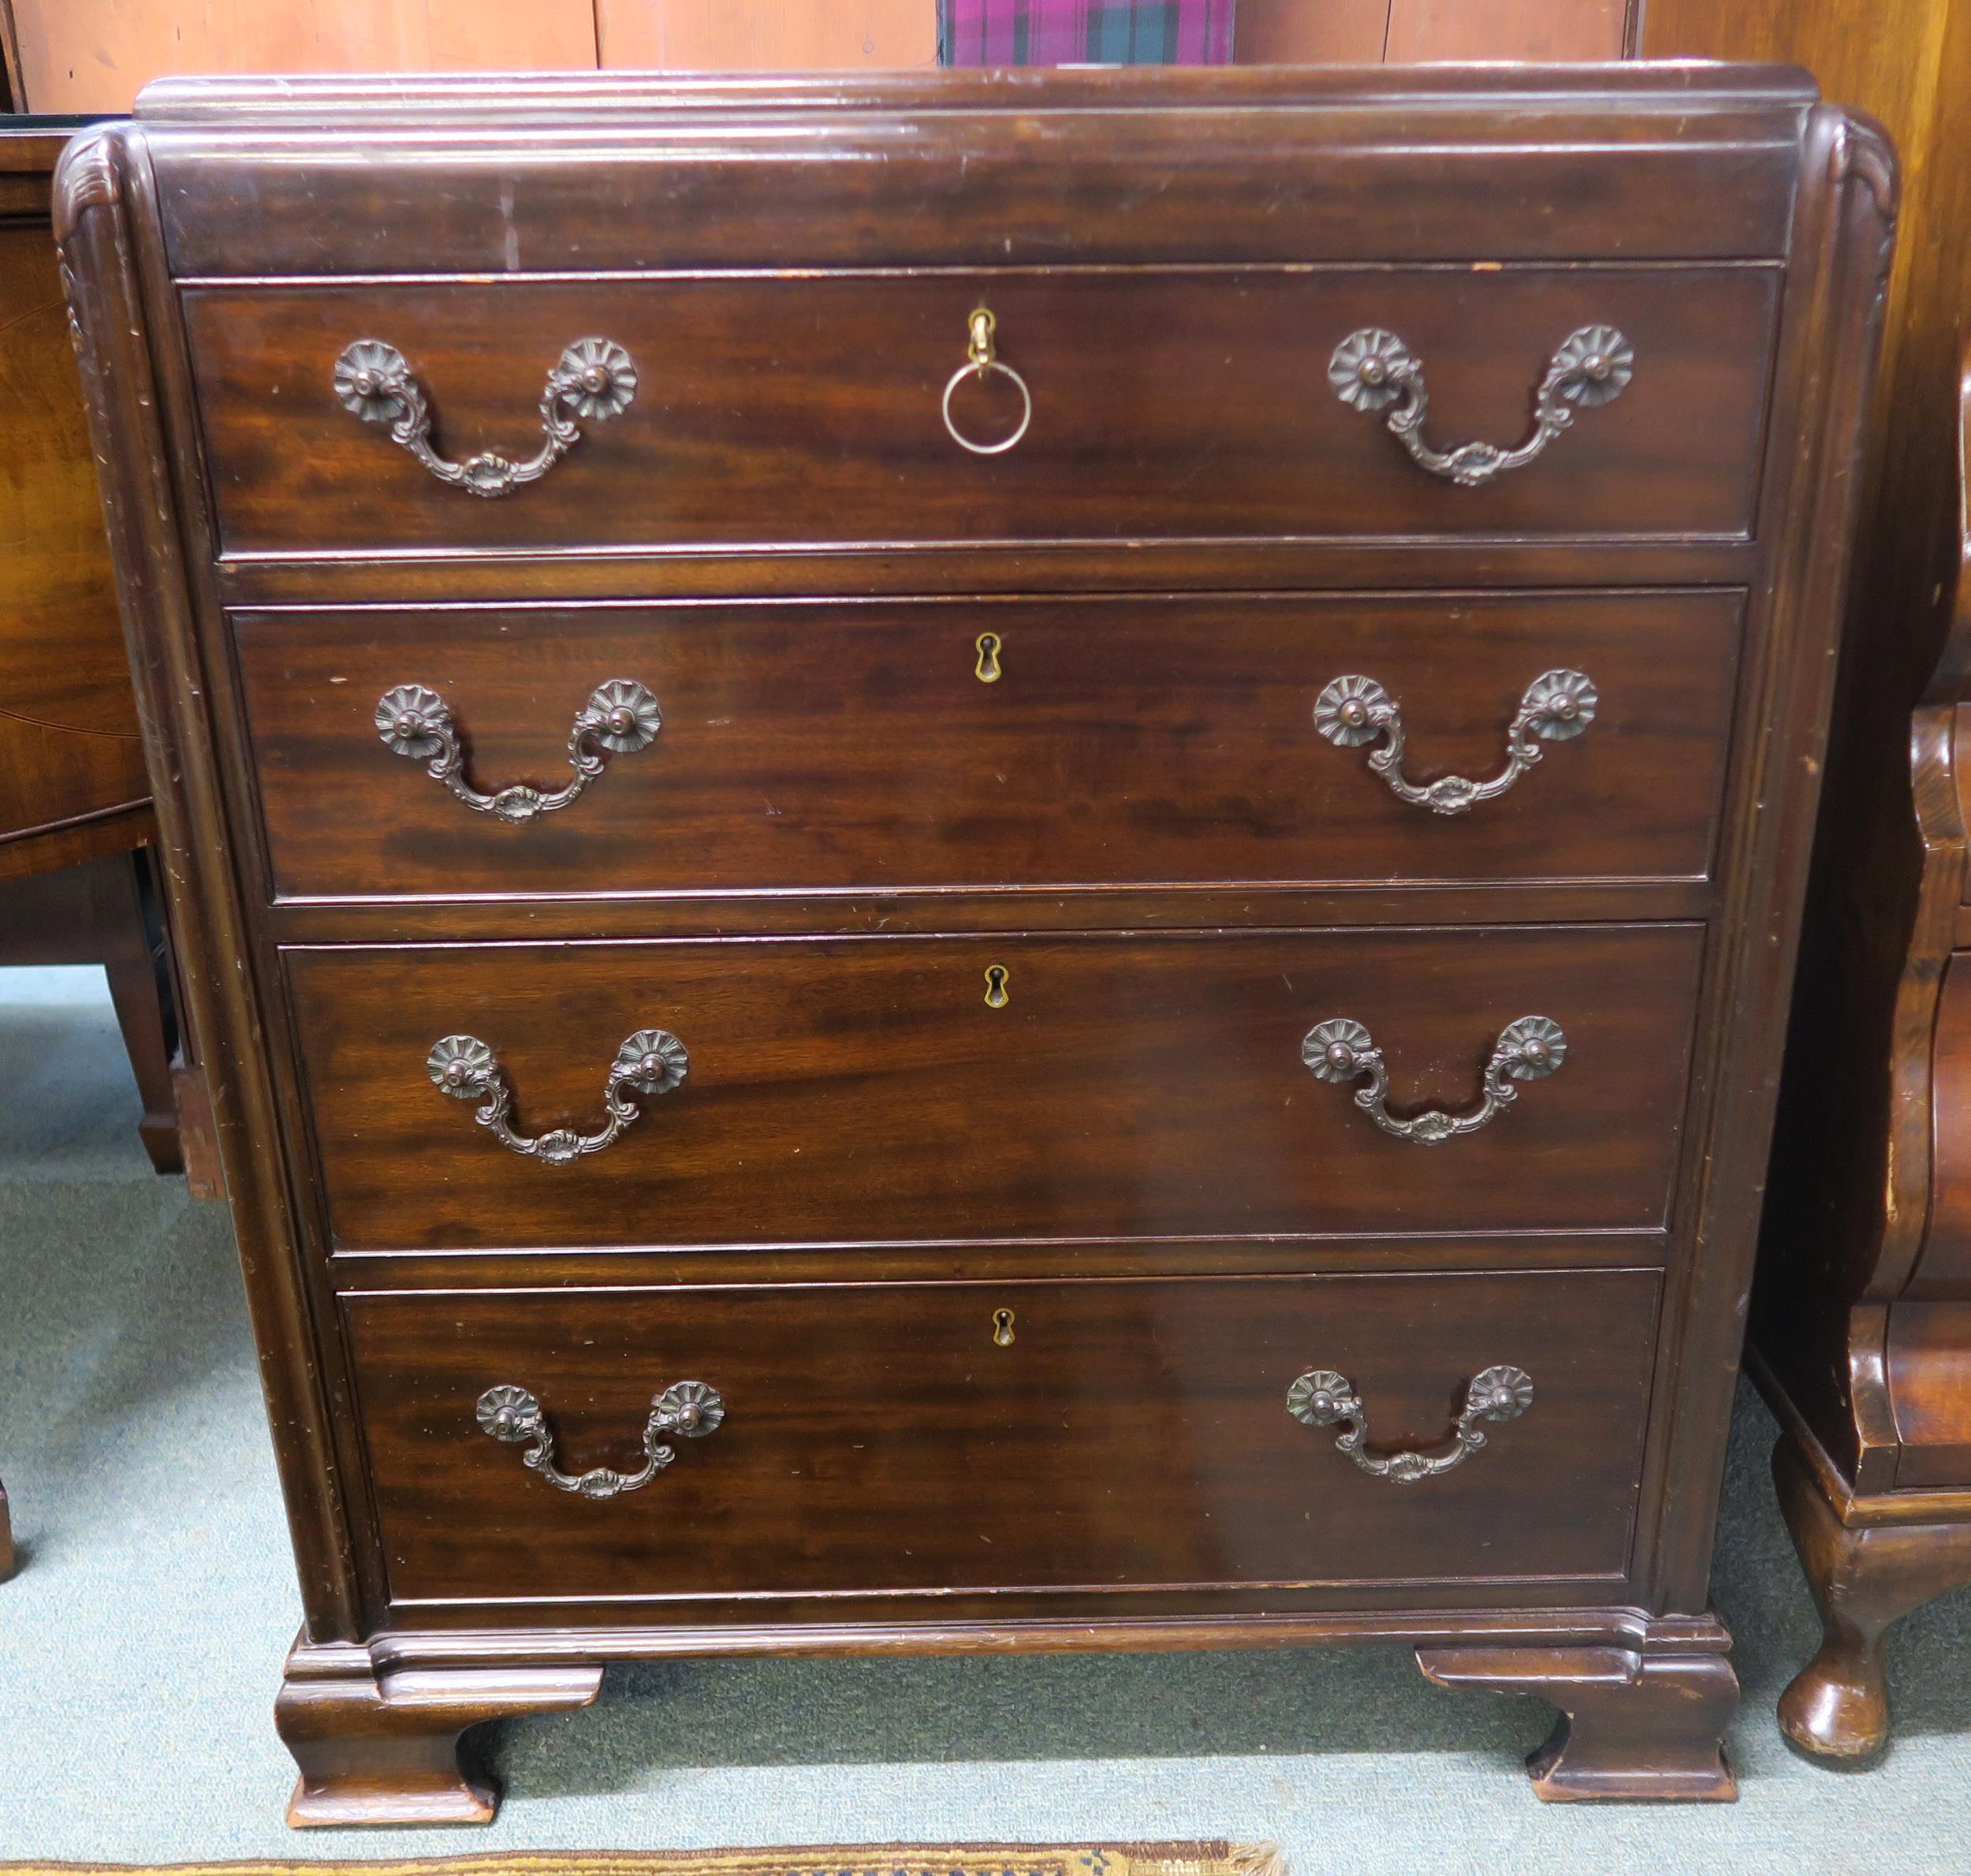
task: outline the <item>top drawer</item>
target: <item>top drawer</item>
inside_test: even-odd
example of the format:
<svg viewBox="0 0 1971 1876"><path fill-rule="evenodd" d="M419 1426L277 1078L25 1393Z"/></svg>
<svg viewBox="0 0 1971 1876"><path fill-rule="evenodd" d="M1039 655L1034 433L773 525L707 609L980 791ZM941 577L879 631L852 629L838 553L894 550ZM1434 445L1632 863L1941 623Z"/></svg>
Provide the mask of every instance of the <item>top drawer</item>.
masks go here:
<svg viewBox="0 0 1971 1876"><path fill-rule="evenodd" d="M229 554L445 548L476 550L1442 537L1743 537L1751 530L1779 274L1758 265L968 269L188 287L184 299L223 551ZM546 416L561 432L539 476L490 495L506 472L482 461L477 491L433 472L480 456L523 464L544 449ZM1437 460L1470 442L1512 448L1545 438L1518 467ZM979 308L994 318L985 375L968 366ZM1413 433L1429 461L1415 461L1388 422L1424 405ZM594 340L568 375L550 382L565 350ZM420 462L393 431L432 453Z"/></svg>

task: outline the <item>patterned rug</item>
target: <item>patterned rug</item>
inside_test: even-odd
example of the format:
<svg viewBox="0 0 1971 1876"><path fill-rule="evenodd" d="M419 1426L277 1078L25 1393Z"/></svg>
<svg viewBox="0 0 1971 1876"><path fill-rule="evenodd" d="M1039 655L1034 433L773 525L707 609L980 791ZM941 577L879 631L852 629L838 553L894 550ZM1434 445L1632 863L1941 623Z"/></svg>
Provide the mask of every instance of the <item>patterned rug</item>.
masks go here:
<svg viewBox="0 0 1971 1876"><path fill-rule="evenodd" d="M947 1844L840 1845L653 1853L494 1853L440 1859L195 1863L158 1866L0 1861L0 1876L123 1876L123 1873L155 1870L174 1876L1286 1876L1283 1861L1275 1845L1211 1842L1088 1846Z"/></svg>

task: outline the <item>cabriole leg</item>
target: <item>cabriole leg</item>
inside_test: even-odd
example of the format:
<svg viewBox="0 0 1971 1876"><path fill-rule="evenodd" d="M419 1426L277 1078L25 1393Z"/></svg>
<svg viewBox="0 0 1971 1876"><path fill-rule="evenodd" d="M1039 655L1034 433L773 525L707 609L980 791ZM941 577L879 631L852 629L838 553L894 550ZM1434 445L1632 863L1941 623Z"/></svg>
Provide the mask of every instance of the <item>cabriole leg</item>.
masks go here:
<svg viewBox="0 0 1971 1876"><path fill-rule="evenodd" d="M1883 1749L1890 1729L1885 1657L1885 1633L1894 1623L1934 1597L1971 1581L1971 1524L1845 1527L1794 1444L1783 1435L1775 1448L1772 1466L1779 1502L1824 1627L1820 1649L1783 1691L1778 1706L1779 1722L1787 1740L1806 1755L1829 1764L1852 1766L1868 1761Z"/></svg>

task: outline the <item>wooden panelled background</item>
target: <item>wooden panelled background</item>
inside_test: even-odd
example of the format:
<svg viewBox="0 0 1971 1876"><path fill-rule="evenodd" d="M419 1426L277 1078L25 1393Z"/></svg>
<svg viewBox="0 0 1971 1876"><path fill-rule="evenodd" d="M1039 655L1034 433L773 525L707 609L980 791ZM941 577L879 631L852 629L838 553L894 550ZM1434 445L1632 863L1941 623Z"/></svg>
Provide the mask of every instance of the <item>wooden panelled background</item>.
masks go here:
<svg viewBox="0 0 1971 1876"><path fill-rule="evenodd" d="M1452 60L1612 60L1624 55L1631 0L1238 0L1235 53L1240 63L1404 63Z"/></svg>
<svg viewBox="0 0 1971 1876"><path fill-rule="evenodd" d="M626 69L742 71L925 67L936 62L936 0L11 0L21 108L43 113L121 112L151 77L197 73ZM1631 0L1239 0L1236 54L1240 62L1379 63L1449 59L1599 59L1623 55Z"/></svg>
<svg viewBox="0 0 1971 1876"><path fill-rule="evenodd" d="M1895 140L1900 160L1902 236L1895 255L1869 460L1872 508L1855 572L1871 663L1896 662L1884 723L1906 722L1940 647L1955 550L1956 390L1959 362L1971 334L1971 0L1643 0L1638 35L1644 56L1788 61L1814 72L1825 95L1875 114ZM1900 728L1887 743L1906 786L1906 754Z"/></svg>
<svg viewBox="0 0 1971 1876"><path fill-rule="evenodd" d="M127 111L138 89L153 77L181 73L593 68L597 61L594 0L13 0L24 108L39 114Z"/></svg>
<svg viewBox="0 0 1971 1876"><path fill-rule="evenodd" d="M905 68L935 65L937 58L936 0L594 0L598 62L604 69L743 71Z"/></svg>

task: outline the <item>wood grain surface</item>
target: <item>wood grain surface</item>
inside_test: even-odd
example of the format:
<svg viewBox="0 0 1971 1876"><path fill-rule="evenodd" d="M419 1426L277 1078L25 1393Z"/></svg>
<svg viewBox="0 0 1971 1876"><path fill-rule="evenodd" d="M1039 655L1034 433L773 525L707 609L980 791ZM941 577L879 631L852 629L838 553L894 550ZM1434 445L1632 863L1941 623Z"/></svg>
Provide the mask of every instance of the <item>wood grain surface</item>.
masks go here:
<svg viewBox="0 0 1971 1876"><path fill-rule="evenodd" d="M307 1639L289 1670L333 1734L304 1766L366 1767L371 1814L412 1815L433 1763L393 1732L382 1664L445 1679L447 1729L505 1710L494 1677L706 1652L1219 1645L1343 1637L1407 1639L1462 1683L1556 1691L1584 1730L1547 1795L1719 1796L1731 1684L1710 1560L1893 213L1888 159L1867 125L1820 104L1799 75L1706 68L178 84L66 171L99 447L188 888L211 903L233 968L205 986L226 1041L229 1165L302 1570ZM676 710L564 823L661 800L665 756L767 700L765 732L722 772L780 764L803 796L803 839L845 870L881 844L930 885L598 890L589 864L405 893L375 856L317 835L348 890L268 904L270 841L284 866L339 792L352 819L380 820L367 784L341 790L326 749L423 777L373 743L380 651L456 658L457 705L483 783L552 771L564 712L600 677L564 659L683 643L695 606L747 674L722 700ZM1546 621L1628 620L1608 716L1498 805L1563 812L1563 757L1668 749L1670 713L1690 724L1687 753L1639 810L1623 794L1597 815L1606 864L1667 866L1715 799L1706 878L1529 878L1508 845L1462 882L1432 878L1442 840L1507 830L1391 822L1385 871L1354 882L963 878L949 856L983 841L994 871L1161 843L1160 853L1255 852L1255 808L1287 787L1265 737L1233 739L1227 699L1286 699L1280 618L1315 637L1366 589L1359 653L1436 640L1403 693L1419 763L1471 769ZM442 447L523 447L561 346L605 333L635 355L639 401L505 502L474 503L332 400L328 370L351 339L401 345L428 383ZM1637 375L1530 468L1461 491L1428 476L1325 382L1335 339L1358 324L1399 330L1424 355L1433 438L1516 440L1543 362L1567 330L1621 324ZM1296 1426L1277 1392L1317 1361L1362 1370L1375 1439L1444 1438L1459 1389L1509 1338L1556 1375L1551 1449L1515 1422L1439 1483L1495 1494L1453 1523ZM784 1402L742 1438L739 1408L661 1480L606 1507L557 1494L469 1419L496 1379L543 1393L572 1464L630 1461L681 1322L738 1378L732 1397ZM480 1035L497 1052L523 1132L600 1124L605 1076L632 1031L661 1026L688 1047L691 1074L604 1151L550 1168L505 1148L430 1083L426 1056L446 1034ZM1316 1022L1352 1016L1385 1051L1397 1115L1470 1107L1499 1031L1538 1012L1565 1028L1559 1072L1439 1146L1393 1138L1300 1058ZM1035 386L1035 429L1009 457L966 457L937 423L937 397L989 284L1002 357ZM943 833L925 724L941 685L966 699L938 761L1015 754L1037 826ZM701 880L761 855L706 781ZM1228 832L1122 814L1138 782L1152 797L1239 802ZM999 683L941 648L961 608L1003 632ZM1423 623L1433 604L1491 621L1452 643ZM1067 687L1030 721L1034 647ZM1118 722L1112 657L1120 644L1141 700Z"/></svg>
<svg viewBox="0 0 1971 1876"><path fill-rule="evenodd" d="M1580 1597L1570 1578L1619 1578L1626 1568L1656 1302L1653 1273L822 1286L352 1297L346 1301L394 1599L965 1591L1537 1578L1548 1594ZM654 1394L694 1378L725 1396L726 1419L708 1437L674 1440L675 1462L642 1490L603 1503L553 1490L476 1424L475 1402L495 1383L527 1386L548 1411L564 1470L635 1469ZM1307 1369L1341 1370L1362 1397L1373 1451L1444 1450L1474 1374L1507 1362L1533 1376L1533 1404L1455 1471L1407 1486L1366 1475L1334 1446L1338 1429L1306 1427L1287 1412L1287 1389ZM1014 1311L1011 1344L994 1343L996 1311ZM1570 1506L1564 1527L1539 1515L1557 1497Z"/></svg>
<svg viewBox="0 0 1971 1876"><path fill-rule="evenodd" d="M146 802L149 795L114 587L57 260L45 216L0 227L0 547L9 572L0 597L0 836L24 834ZM43 189L52 152L40 173Z"/></svg>
<svg viewBox="0 0 1971 1876"><path fill-rule="evenodd" d="M1247 934L297 950L287 953L334 1243L362 1248L822 1241L1653 1225L1663 1221L1675 1167L1701 932L1692 927L1442 932ZM646 1027L672 1030L691 1051L691 1073L608 1150L572 1166L550 1167L503 1149L427 1078L425 1057L443 1035L479 1035L507 1068L523 1132L600 1126L607 1069L624 1037ZM1529 1013L1550 1016L1568 1035L1568 1060L1482 1132L1431 1147L1389 1137L1354 1106L1351 1087L1318 1082L1301 1061L1302 1039L1319 1021L1350 1016L1367 1025L1388 1054L1395 1111L1474 1106L1499 1031ZM984 1001L994 964L1008 972L1003 1009Z"/></svg>
<svg viewBox="0 0 1971 1876"><path fill-rule="evenodd" d="M1665 272L1593 268L1569 270L963 273L928 277L806 277L193 290L185 307L226 551L425 547L1389 535L1737 535L1749 529L1778 280L1761 267ZM1549 355L1579 327L1615 326L1637 349L1637 377L1615 401L1584 412L1539 461L1474 490L1421 472L1376 416L1343 405L1327 380L1329 354L1358 328L1394 330L1425 363L1433 441L1520 442ZM352 340L380 339L401 352L430 396L439 449L455 460L486 449L518 459L538 443L541 387L564 346L594 334L626 347L640 375L635 403L589 433L541 482L490 501L440 482L333 394L333 362ZM966 364L969 313L982 304L997 315L998 356L1030 387L1033 426L1012 452L982 458L954 442L941 416L941 393ZM951 401L954 422L983 442L1013 434L1023 406L1010 380L965 375Z"/></svg>
<svg viewBox="0 0 1971 1876"><path fill-rule="evenodd" d="M276 890L288 897L896 888L1030 883L1700 878L1708 873L1735 676L1741 596L1714 593L1342 595L1276 600L1068 599L999 604L773 605L263 613L235 617ZM396 685L418 682L443 697L471 752L467 777L479 789L565 781L569 726L598 684L624 677L646 684L663 714L655 743L618 755L577 802L518 827L471 810L378 736L378 701ZM1372 675L1402 707L1410 781L1495 777L1528 684L1556 666L1585 672L1600 695L1594 722L1577 738L1539 743L1544 759L1501 796L1452 816L1399 800L1367 764L1374 748L1339 748L1316 733L1314 703L1331 678Z"/></svg>

